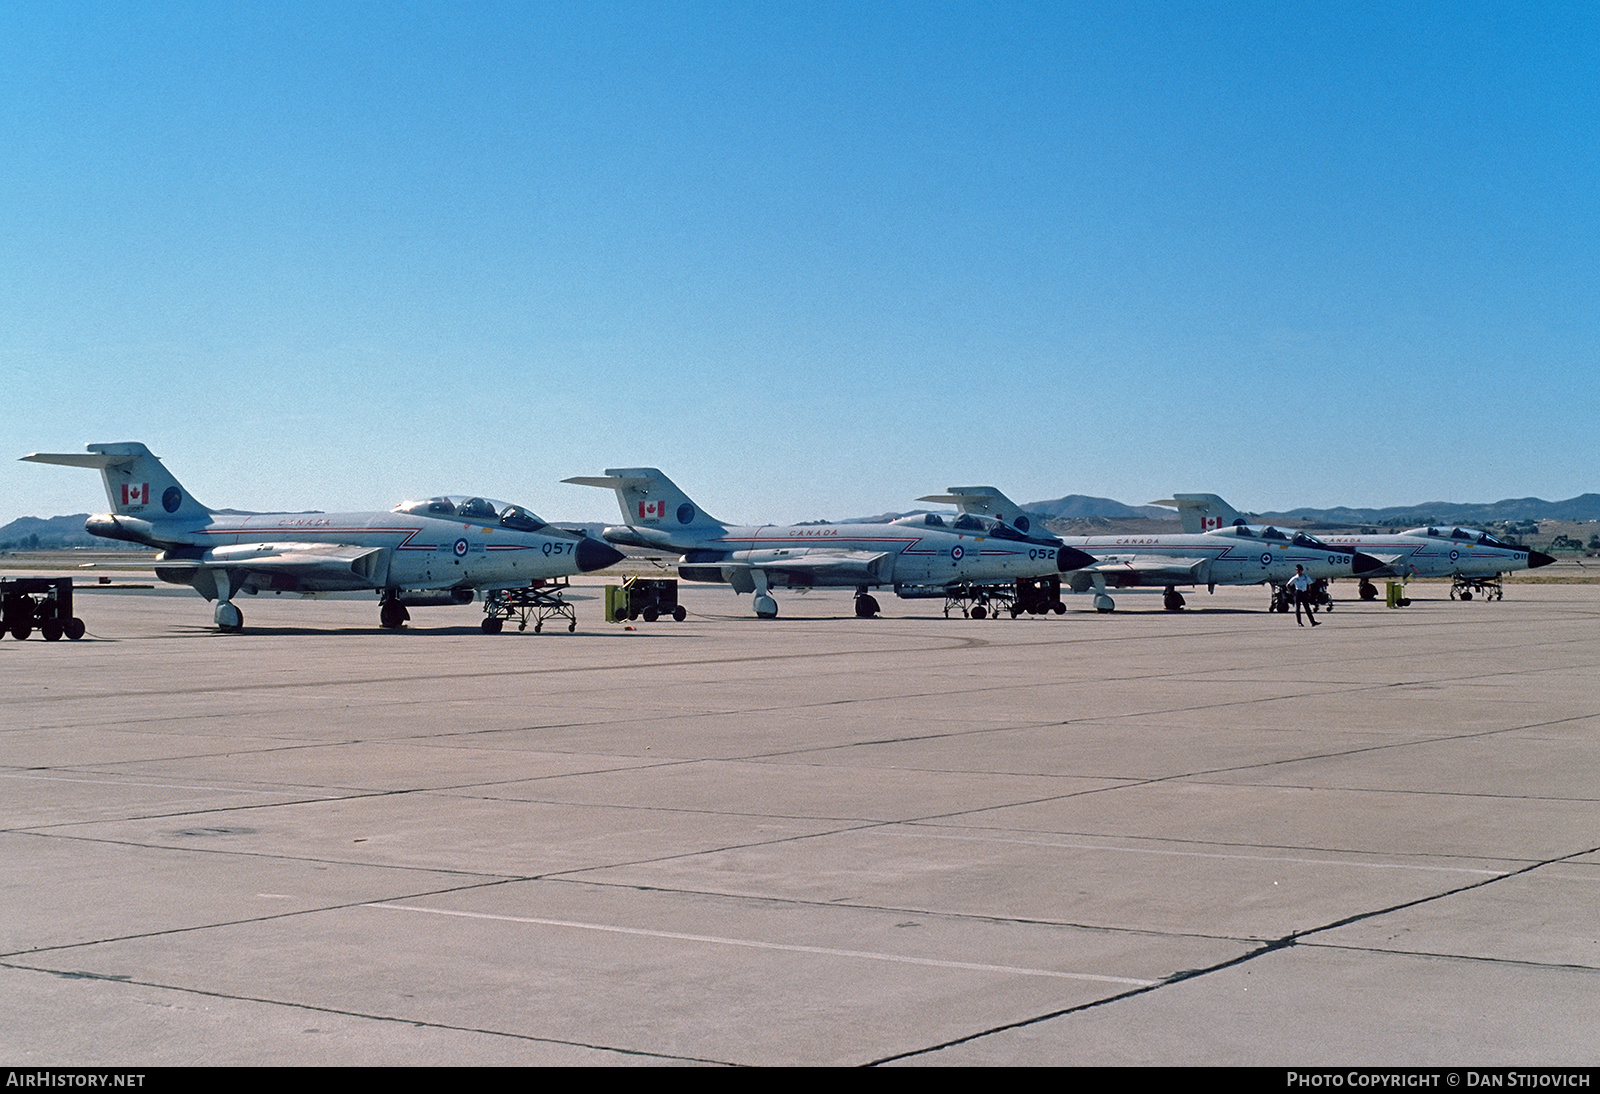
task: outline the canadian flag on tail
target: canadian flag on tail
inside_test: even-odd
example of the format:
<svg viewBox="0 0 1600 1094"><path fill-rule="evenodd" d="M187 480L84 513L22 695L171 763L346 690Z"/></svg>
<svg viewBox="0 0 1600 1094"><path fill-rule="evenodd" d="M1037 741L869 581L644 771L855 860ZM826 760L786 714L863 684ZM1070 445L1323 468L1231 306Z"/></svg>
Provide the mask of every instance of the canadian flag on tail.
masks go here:
<svg viewBox="0 0 1600 1094"><path fill-rule="evenodd" d="M1206 532L1218 529L1222 527L1222 520L1220 517L1208 516L1201 517L1201 531Z"/></svg>
<svg viewBox="0 0 1600 1094"><path fill-rule="evenodd" d="M143 505L149 503L149 485L148 482L136 485L123 483L121 505Z"/></svg>
<svg viewBox="0 0 1600 1094"><path fill-rule="evenodd" d="M640 519L662 518L665 514L665 503L662 499L649 501L641 500L638 504L638 511Z"/></svg>

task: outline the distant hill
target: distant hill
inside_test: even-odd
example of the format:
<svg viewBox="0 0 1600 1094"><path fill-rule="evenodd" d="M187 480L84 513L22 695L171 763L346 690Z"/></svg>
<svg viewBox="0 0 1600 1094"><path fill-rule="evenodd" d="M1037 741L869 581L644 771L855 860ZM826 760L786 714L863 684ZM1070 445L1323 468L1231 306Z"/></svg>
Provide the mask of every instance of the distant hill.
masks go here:
<svg viewBox="0 0 1600 1094"><path fill-rule="evenodd" d="M1069 495L1053 500L1021 503L1026 511L1061 520L1102 518L1119 520L1132 519L1179 520L1177 511L1166 507L1145 505L1129 506L1111 499L1079 495Z"/></svg>
<svg viewBox="0 0 1600 1094"><path fill-rule="evenodd" d="M0 550L33 550L92 546L107 547L111 541L92 536L84 528L88 513L47 518L21 517L0 528Z"/></svg>
<svg viewBox="0 0 1600 1094"><path fill-rule="evenodd" d="M1443 524L1475 526L1504 521L1600 521L1600 494L1587 493L1570 499L1552 502L1537 498L1508 499L1492 503L1463 503L1431 502L1413 506L1367 509L1341 507L1323 510L1303 508L1281 513L1263 513L1262 517L1268 519L1290 518L1317 524L1408 526Z"/></svg>

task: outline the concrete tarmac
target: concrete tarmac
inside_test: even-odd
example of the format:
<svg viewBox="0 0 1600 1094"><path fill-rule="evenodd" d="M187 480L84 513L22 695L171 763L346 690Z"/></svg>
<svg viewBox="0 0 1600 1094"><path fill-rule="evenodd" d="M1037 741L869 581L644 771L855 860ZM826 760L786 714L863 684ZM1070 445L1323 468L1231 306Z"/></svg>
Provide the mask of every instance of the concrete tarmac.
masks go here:
<svg viewBox="0 0 1600 1094"><path fill-rule="evenodd" d="M1503 602L1451 602L1445 586L1415 586L1410 608L1343 602L1315 630L1266 612L1263 589L1198 591L1183 614L1161 612L1159 594L1118 593L1118 613L1102 617L1073 595L1066 616L972 621L882 594L886 619L854 620L848 591L778 594L783 618L759 622L729 589L685 587L686 623L604 624L598 597L580 602L578 632L480 634L477 607L418 609L404 633L380 632L372 600L245 599L246 633L216 633L208 604L186 590L79 591L84 641L0 640L0 1062L10 1065L357 1064L947 1064L1596 1065L1600 1051L1600 585L1509 585Z"/></svg>

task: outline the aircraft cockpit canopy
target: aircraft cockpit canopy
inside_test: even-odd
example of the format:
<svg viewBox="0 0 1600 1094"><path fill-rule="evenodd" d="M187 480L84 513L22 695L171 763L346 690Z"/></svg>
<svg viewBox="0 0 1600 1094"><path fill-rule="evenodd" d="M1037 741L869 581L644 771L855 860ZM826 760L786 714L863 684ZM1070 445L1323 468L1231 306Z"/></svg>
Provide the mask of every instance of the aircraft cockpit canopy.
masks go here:
<svg viewBox="0 0 1600 1094"><path fill-rule="evenodd" d="M1316 550L1332 550L1329 546L1322 541L1304 532L1278 529L1274 526L1251 526L1238 521L1233 525L1207 534L1230 535L1245 538L1257 538L1268 541L1293 544L1294 546Z"/></svg>
<svg viewBox="0 0 1600 1094"><path fill-rule="evenodd" d="M1418 528L1409 530L1403 534L1461 541L1470 541L1483 546L1497 547L1510 549L1511 545L1507 544L1486 532L1477 529L1458 527L1448 528L1432 526L1425 528Z"/></svg>
<svg viewBox="0 0 1600 1094"><path fill-rule="evenodd" d="M397 505L393 511L481 525L495 525L522 532L540 532L548 526L535 514L521 506L501 501L470 496L440 496L423 501L407 501Z"/></svg>
<svg viewBox="0 0 1600 1094"><path fill-rule="evenodd" d="M948 520L939 514L929 513L899 518L890 523L902 526L933 528L960 533L991 536L995 538L1028 542L1058 543L1048 532L1034 537L1003 521L971 514L959 514Z"/></svg>

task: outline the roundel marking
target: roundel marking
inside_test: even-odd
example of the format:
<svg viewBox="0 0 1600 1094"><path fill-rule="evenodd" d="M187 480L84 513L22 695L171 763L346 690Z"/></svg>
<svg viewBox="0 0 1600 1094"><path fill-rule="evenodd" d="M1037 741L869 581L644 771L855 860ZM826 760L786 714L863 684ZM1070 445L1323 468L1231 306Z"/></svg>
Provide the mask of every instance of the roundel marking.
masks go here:
<svg viewBox="0 0 1600 1094"><path fill-rule="evenodd" d="M959 544L951 548L951 557L955 560L960 560L964 555L964 548Z"/></svg>
<svg viewBox="0 0 1600 1094"><path fill-rule="evenodd" d="M1018 515L1013 522L1013 525L1020 531L1024 533L1028 533L1030 526L1030 520L1024 515Z"/></svg>
<svg viewBox="0 0 1600 1094"><path fill-rule="evenodd" d="M454 553L457 558L463 557L468 553L469 547L468 541L464 538L460 538L455 541L453 548Z"/></svg>
<svg viewBox="0 0 1600 1094"><path fill-rule="evenodd" d="M688 502L684 502L679 505L676 511L676 517L679 523L683 525L688 525L695 519L696 513L694 506Z"/></svg>
<svg viewBox="0 0 1600 1094"><path fill-rule="evenodd" d="M1269 552L1264 552L1260 557L1260 561L1263 566L1270 566L1272 561L1272 554Z"/></svg>
<svg viewBox="0 0 1600 1094"><path fill-rule="evenodd" d="M1460 556L1459 550L1453 549L1449 553L1449 557L1452 562L1458 561Z"/></svg>
<svg viewBox="0 0 1600 1094"><path fill-rule="evenodd" d="M166 512L173 513L180 507L182 500L182 493L176 485L166 488L162 496L162 505Z"/></svg>

